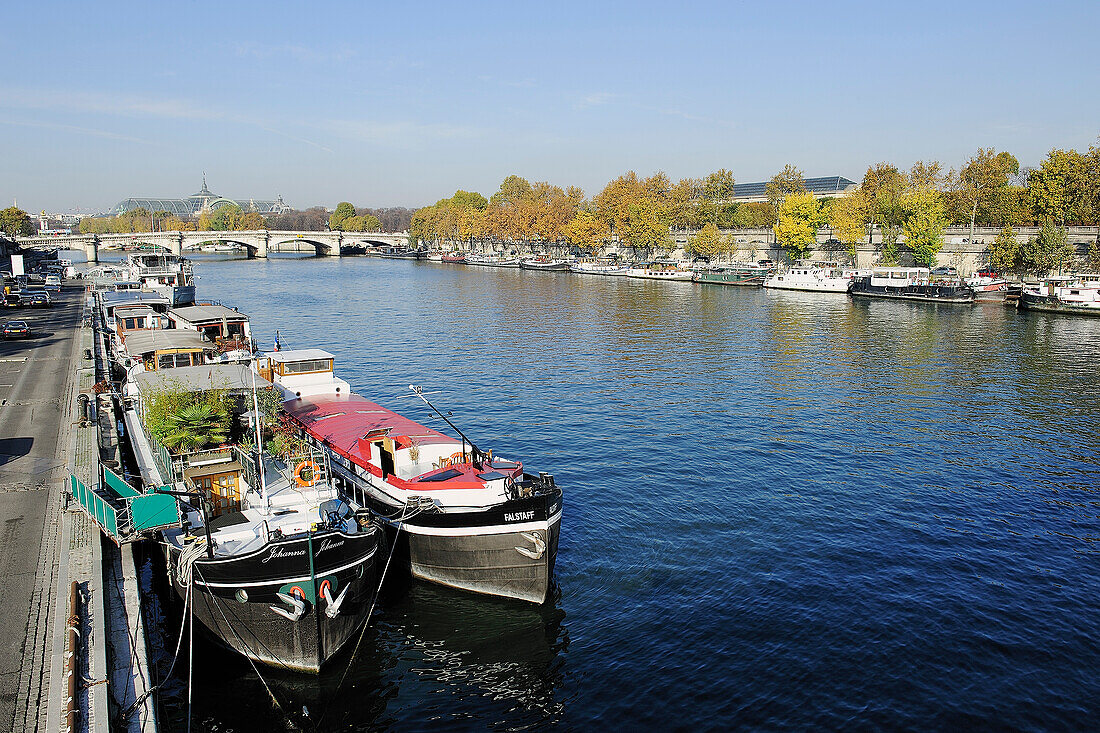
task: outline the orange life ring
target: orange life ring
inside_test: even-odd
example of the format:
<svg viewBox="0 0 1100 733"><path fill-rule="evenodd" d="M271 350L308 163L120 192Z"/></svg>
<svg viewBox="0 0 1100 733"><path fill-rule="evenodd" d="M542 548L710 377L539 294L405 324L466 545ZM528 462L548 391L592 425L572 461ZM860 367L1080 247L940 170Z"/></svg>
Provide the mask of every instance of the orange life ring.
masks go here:
<svg viewBox="0 0 1100 733"><path fill-rule="evenodd" d="M298 464L294 471L294 477L295 481L299 487L308 487L313 485L316 481L318 469L315 463L311 460L305 460ZM303 479L302 475L308 468L311 472L309 481Z"/></svg>

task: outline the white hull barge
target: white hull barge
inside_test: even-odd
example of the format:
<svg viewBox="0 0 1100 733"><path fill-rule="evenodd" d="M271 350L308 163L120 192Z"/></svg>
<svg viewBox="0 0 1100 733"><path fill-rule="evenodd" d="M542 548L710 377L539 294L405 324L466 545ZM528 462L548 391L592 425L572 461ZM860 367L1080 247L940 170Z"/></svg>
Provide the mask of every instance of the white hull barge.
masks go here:
<svg viewBox="0 0 1100 733"><path fill-rule="evenodd" d="M311 446L325 451L336 484L389 528L407 555L411 576L467 591L543 604L550 596L561 522L562 493L550 475L525 473L522 464L497 458L465 439L459 440L422 425L347 391L347 384L331 374L331 355L316 350L270 354L272 381L284 390L284 407ZM312 372L301 368L311 361Z"/></svg>

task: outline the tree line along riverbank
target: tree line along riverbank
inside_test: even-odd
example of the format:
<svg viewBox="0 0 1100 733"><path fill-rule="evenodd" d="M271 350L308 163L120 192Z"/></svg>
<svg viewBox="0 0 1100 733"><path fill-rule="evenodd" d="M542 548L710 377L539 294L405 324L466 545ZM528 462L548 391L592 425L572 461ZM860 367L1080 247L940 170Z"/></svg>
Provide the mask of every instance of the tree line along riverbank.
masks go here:
<svg viewBox="0 0 1100 733"><path fill-rule="evenodd" d="M842 196L817 198L807 191L802 171L788 164L766 184L766 201L733 201L734 173L723 168L698 179L686 178L674 183L662 171L644 178L629 170L589 199L579 187L529 181L517 175L508 176L488 199L479 193L462 190L412 214L410 238L424 243L467 242L471 245L499 242L530 246L569 245L578 250L596 252L612 242L640 253L676 249L676 232L692 231L683 248L693 256L729 257L739 245L724 229L767 229L783 252L791 259L804 258L814 250L821 231L854 261L860 245L873 247L877 262L894 265L904 259L931 266L945 245L945 231L949 226L996 227L999 234L986 246L985 264L1003 271L1044 272L1070 267L1078 257L1067 237L1066 226L1100 223L1100 148L1092 146L1086 154L1073 150L1052 150L1037 168L1022 167L1013 154L980 148L958 168L948 168L938 161L919 161L906 172L886 161L869 166L859 186ZM1093 243L1083 259L1100 268L1100 245ZM1034 236L1020 238L1020 227L1038 227Z"/></svg>

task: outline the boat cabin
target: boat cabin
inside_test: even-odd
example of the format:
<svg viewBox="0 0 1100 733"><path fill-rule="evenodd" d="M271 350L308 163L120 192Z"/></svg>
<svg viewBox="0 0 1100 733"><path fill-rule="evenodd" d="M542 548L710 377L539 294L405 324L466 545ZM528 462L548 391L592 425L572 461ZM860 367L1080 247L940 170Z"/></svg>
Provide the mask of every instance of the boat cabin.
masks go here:
<svg viewBox="0 0 1100 733"><path fill-rule="evenodd" d="M930 269L921 267L877 267L872 270L870 284L873 287L902 288L915 285L927 284L929 280Z"/></svg>
<svg viewBox="0 0 1100 733"><path fill-rule="evenodd" d="M212 343L235 342L248 343L250 336L249 317L233 309L220 305L194 305L169 310L167 314L170 328L197 331Z"/></svg>
<svg viewBox="0 0 1100 733"><path fill-rule="evenodd" d="M135 360L140 361L147 371L154 371L184 367L205 365L207 353L212 351L212 345L195 332L178 330L150 330L122 334L125 351Z"/></svg>
<svg viewBox="0 0 1100 733"><path fill-rule="evenodd" d="M123 309L144 306L159 314L165 313L171 304L168 298L158 293L142 290L120 290L103 292L100 297L105 323L113 325L115 321L115 313L118 308Z"/></svg>
<svg viewBox="0 0 1100 733"><path fill-rule="evenodd" d="M284 400L290 400L317 395L346 395L350 393L349 383L334 376L334 358L331 353L318 349L303 349L272 352L257 361L259 373L271 381L283 392Z"/></svg>
<svg viewBox="0 0 1100 733"><path fill-rule="evenodd" d="M137 304L115 307L114 312L114 331L124 340L127 334L137 331L148 331L163 328L163 316L147 305Z"/></svg>

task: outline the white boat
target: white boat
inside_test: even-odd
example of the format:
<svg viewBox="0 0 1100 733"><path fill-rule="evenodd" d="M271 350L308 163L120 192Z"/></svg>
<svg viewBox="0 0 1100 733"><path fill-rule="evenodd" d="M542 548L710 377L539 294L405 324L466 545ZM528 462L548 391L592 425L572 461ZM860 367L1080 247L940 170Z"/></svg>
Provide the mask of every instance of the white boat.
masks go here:
<svg viewBox="0 0 1100 733"><path fill-rule="evenodd" d="M493 254L468 254L465 260L466 264L496 267L520 268L520 258Z"/></svg>
<svg viewBox="0 0 1100 733"><path fill-rule="evenodd" d="M1028 310L1069 313L1092 316L1100 316L1100 274L1089 274L1049 277L1039 283L1026 285L1023 289L1019 302L1019 307Z"/></svg>
<svg viewBox="0 0 1100 733"><path fill-rule="evenodd" d="M799 261L783 272L775 273L766 278L762 286L766 288L815 292L826 292L847 293L853 278L870 275L870 271L843 267L833 262L815 262Z"/></svg>
<svg viewBox="0 0 1100 733"><path fill-rule="evenodd" d="M579 261L571 264L569 270L575 273L582 274L590 274L610 276L625 276L631 268L631 265L617 262L583 261Z"/></svg>
<svg viewBox="0 0 1100 733"><path fill-rule="evenodd" d="M692 281L694 274L693 270L672 262L653 262L631 268L625 273L628 278L683 281Z"/></svg>

